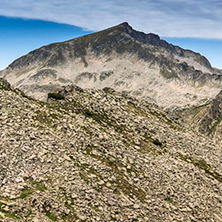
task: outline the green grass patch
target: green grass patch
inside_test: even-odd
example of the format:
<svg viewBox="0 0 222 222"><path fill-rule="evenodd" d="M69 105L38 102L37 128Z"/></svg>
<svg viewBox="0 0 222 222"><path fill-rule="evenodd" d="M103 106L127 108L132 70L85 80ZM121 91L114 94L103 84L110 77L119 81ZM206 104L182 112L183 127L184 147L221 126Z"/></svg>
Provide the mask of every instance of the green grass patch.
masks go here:
<svg viewBox="0 0 222 222"><path fill-rule="evenodd" d="M168 197L164 199L164 200L170 204L175 205L174 201L170 198Z"/></svg>
<svg viewBox="0 0 222 222"><path fill-rule="evenodd" d="M56 216L49 211L46 211L45 214L49 219L53 221L57 221L57 216Z"/></svg>
<svg viewBox="0 0 222 222"><path fill-rule="evenodd" d="M163 143L162 145L162 141L161 143L158 139L154 139L152 142L154 145L162 147Z"/></svg>
<svg viewBox="0 0 222 222"><path fill-rule="evenodd" d="M165 144L164 144L160 141L158 139L154 139L148 135L146 134L143 136L144 138L143 142L142 140L141 143L140 148L142 149L138 150L140 152L146 154L151 152L156 155L156 156L161 155L167 152L167 149L165 148Z"/></svg>
<svg viewBox="0 0 222 222"><path fill-rule="evenodd" d="M48 113L42 110L37 110L36 112L35 110L35 115L33 116L32 117L33 120L38 122L42 125L38 126L43 128L45 127L49 127L55 130L56 129L54 125L54 123L58 123L59 121L62 117L62 115L61 114L51 113L53 112Z"/></svg>
<svg viewBox="0 0 222 222"><path fill-rule="evenodd" d="M222 175L221 175L217 172L212 169L212 168L205 160L201 159L199 160L189 156L186 156L179 154L179 158L182 160L192 164L200 169L204 170L206 174L210 175L211 176L219 182L222 183Z"/></svg>
<svg viewBox="0 0 222 222"><path fill-rule="evenodd" d="M17 198L14 199L23 199L27 197L38 190L39 191L43 192L47 189L44 183L43 182L39 182L32 179L31 179L27 182L29 182L30 186L25 187L21 192L20 196Z"/></svg>
<svg viewBox="0 0 222 222"><path fill-rule="evenodd" d="M23 199L30 195L34 192L32 188L28 187L27 187L23 189L19 197L18 196L19 199Z"/></svg>
<svg viewBox="0 0 222 222"><path fill-rule="evenodd" d="M35 190L39 190L39 191L43 192L47 189L44 183L43 182L39 182L34 180L30 180L30 182L32 185L32 186Z"/></svg>
<svg viewBox="0 0 222 222"><path fill-rule="evenodd" d="M2 207L3 205L4 204L0 203L0 212L4 214L4 216L12 219L20 219L20 217L14 213L12 213L3 209Z"/></svg>
<svg viewBox="0 0 222 222"><path fill-rule="evenodd" d="M48 93L48 99L62 100L66 98L62 95L58 93Z"/></svg>

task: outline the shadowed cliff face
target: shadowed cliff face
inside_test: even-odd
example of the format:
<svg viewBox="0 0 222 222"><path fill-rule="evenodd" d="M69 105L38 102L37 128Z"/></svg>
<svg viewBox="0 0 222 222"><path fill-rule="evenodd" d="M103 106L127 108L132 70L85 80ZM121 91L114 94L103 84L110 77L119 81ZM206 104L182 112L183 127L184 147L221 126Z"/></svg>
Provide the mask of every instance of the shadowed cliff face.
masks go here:
<svg viewBox="0 0 222 222"><path fill-rule="evenodd" d="M201 133L206 135L208 136L221 145L222 137L222 90L210 103L203 106L194 108L192 111L186 111L185 118L183 119L188 120L189 125L190 125Z"/></svg>
<svg viewBox="0 0 222 222"><path fill-rule="evenodd" d="M180 121L184 124L187 125L196 131L204 135L209 138L210 138L217 144L221 144L222 142L222 91L220 91L211 101L199 106L196 106L183 109L179 110L170 113L171 117Z"/></svg>
<svg viewBox="0 0 222 222"><path fill-rule="evenodd" d="M111 87L115 89L157 104L165 108L183 108L183 107L201 104L213 98L219 91L221 85L222 75L220 75L220 70L213 69L206 58L197 53L174 46L161 39L158 35L152 34L146 34L135 30L127 23L123 23L117 26L92 34L61 43L52 44L33 51L10 64L11 65L0 74L5 78L15 87L17 87L29 95L42 100L46 99L47 93L63 85L67 85L73 83L84 88L95 88L100 89L104 87Z"/></svg>

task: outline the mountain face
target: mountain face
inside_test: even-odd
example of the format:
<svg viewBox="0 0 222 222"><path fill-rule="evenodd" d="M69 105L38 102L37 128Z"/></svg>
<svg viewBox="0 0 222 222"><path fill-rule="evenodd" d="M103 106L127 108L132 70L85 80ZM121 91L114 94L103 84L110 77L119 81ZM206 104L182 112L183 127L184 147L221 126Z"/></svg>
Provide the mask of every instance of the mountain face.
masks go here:
<svg viewBox="0 0 222 222"><path fill-rule="evenodd" d="M181 119L193 128L203 134L213 139L216 143L221 144L222 138L222 91L209 103L201 106L186 110L185 112L182 112Z"/></svg>
<svg viewBox="0 0 222 222"><path fill-rule="evenodd" d="M90 88L101 89L105 87L111 87L117 90L157 104L165 109L182 108L189 106L202 104L211 99L219 93L221 87L222 71L212 68L206 58L197 53L174 46L161 39L156 34L146 34L136 31L125 22L120 25L92 34L61 43L52 44L33 51L10 64L6 69L1 72L1 76L6 79L15 87L19 88L27 94L37 99L46 100L48 93L63 85L75 84L83 88Z"/></svg>
<svg viewBox="0 0 222 222"><path fill-rule="evenodd" d="M219 221L222 216L222 167L221 148L205 137L194 132L172 120L163 112L146 102L108 88L102 90L84 89L77 86L65 86L54 93L50 93L47 102L40 102L23 95L20 91L12 90L8 83L0 79L0 200L0 221L145 221Z"/></svg>

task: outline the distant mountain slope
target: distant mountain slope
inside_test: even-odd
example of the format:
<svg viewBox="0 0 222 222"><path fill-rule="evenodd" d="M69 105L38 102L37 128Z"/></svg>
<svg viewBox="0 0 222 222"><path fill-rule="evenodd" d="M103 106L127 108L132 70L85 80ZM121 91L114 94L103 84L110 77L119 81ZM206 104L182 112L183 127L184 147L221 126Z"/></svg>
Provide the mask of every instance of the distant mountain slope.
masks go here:
<svg viewBox="0 0 222 222"><path fill-rule="evenodd" d="M206 138L187 129L167 117L165 113L145 102L116 92L109 88L102 90L83 90L76 86L65 87L49 95L48 103L36 101L24 96L19 92L13 91L8 84L0 79L0 215L0 222L15 221L105 221L219 221L222 216L222 167L221 148Z"/></svg>
<svg viewBox="0 0 222 222"><path fill-rule="evenodd" d="M213 139L216 143L221 144L222 140L222 91L209 103L199 107L195 107L191 110L189 109L186 111L182 113L182 119L192 127L201 133L206 135Z"/></svg>
<svg viewBox="0 0 222 222"><path fill-rule="evenodd" d="M15 61L6 69L0 75L7 79L12 85L21 89L27 94L39 99L46 99L47 93L62 85L75 84L84 88L93 88L100 89L104 87L111 87L119 91L130 93L131 95L151 101L165 108L183 107L201 104L211 99L220 91L222 76L220 70L213 69L206 58L197 53L174 46L161 39L156 34L146 34L134 30L126 22L119 25L105 30L61 43L52 44L33 51Z"/></svg>

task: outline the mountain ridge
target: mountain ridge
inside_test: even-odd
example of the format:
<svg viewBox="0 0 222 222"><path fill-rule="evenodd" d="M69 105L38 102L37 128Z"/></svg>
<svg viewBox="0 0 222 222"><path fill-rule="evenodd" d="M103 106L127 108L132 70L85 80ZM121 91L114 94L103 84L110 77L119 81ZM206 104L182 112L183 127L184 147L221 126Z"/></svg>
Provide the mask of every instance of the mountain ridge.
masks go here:
<svg viewBox="0 0 222 222"><path fill-rule="evenodd" d="M29 95L39 99L45 100L48 93L63 85L76 84L83 88L95 88L100 89L106 87L110 87L122 92L125 91L134 96L153 102L166 109L170 109L202 104L210 100L218 93L221 86L222 76L219 70L212 68L208 60L204 57L197 53L174 46L161 39L158 35L152 34L146 34L135 30L127 23L121 24L99 32L80 37L60 43L51 44L40 48L31 52L15 61L7 68L1 72L1 76L5 78L15 87L17 87ZM211 87L211 93L206 92Z"/></svg>
<svg viewBox="0 0 222 222"><path fill-rule="evenodd" d="M62 44L80 40L80 39L85 38L102 33L106 31L116 30L120 28L124 29L122 31L128 34L130 34L130 36L135 38L135 39L144 43L148 43L153 45L160 46L167 49L172 50L175 52L176 50L177 49L185 51L196 54L202 58L203 62L208 68L212 68L210 62L203 56L199 53L197 53L191 50L185 49L185 50L178 46L171 44L164 40L160 39L160 38L157 34L151 33L146 34L143 32L136 31L126 22L124 22L116 26L100 31L82 36L72 39L66 41L48 44L30 52L31 53L33 53L46 47L50 47L49 48ZM23 56L17 59L9 65L9 67L13 67L15 63L26 56L26 55Z"/></svg>

